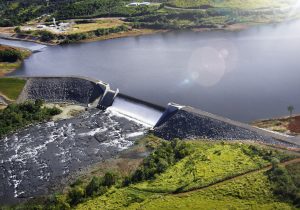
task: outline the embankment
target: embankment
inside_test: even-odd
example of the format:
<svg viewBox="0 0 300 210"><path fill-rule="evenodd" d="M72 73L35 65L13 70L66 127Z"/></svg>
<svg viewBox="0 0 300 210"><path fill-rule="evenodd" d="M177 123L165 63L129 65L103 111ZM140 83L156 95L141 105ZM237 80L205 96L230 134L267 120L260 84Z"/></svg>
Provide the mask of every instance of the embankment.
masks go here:
<svg viewBox="0 0 300 210"><path fill-rule="evenodd" d="M154 133L155 135L165 139L172 139L176 138L183 139L203 139L226 140L251 140L260 141L264 143L278 145L286 147L300 147L300 142L295 139L294 138L270 132L239 122L238 122L197 109L173 104L169 104L169 106L156 125L154 129Z"/></svg>
<svg viewBox="0 0 300 210"><path fill-rule="evenodd" d="M108 85L99 81L78 77L28 77L24 79L28 80L21 94L18 99L18 102L22 102L26 100L30 100L41 99L47 102L64 102L80 104L86 106L100 99Z"/></svg>

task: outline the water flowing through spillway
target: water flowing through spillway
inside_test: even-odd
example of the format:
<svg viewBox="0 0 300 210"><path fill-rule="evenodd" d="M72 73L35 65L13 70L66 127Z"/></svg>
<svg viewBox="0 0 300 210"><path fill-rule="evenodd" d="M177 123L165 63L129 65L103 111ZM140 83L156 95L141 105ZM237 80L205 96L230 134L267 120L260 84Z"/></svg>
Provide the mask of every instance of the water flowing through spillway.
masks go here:
<svg viewBox="0 0 300 210"><path fill-rule="evenodd" d="M140 122L149 127L153 127L157 122L161 116L162 115L162 111L148 105L142 103L136 102L132 100L120 97L116 97L116 98L112 106L108 108L108 110L119 113L120 114L126 116L130 119Z"/></svg>

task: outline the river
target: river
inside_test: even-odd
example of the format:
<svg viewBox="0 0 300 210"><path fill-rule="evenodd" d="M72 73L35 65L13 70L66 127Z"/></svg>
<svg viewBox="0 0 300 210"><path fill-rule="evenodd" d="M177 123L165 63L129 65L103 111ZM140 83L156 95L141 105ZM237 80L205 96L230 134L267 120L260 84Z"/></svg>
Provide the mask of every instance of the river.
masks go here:
<svg viewBox="0 0 300 210"><path fill-rule="evenodd" d="M32 43L16 42L19 46L29 47L40 50L27 59L23 64L13 75L79 75L99 79L108 83L114 88L119 88L121 92L150 102L165 106L169 102L175 102L180 104L193 106L200 109L244 122L248 122L256 119L287 115L287 105L293 105L300 110L300 100L299 96L300 84L300 61L299 57L300 41L300 20L286 23L251 27L246 30L236 32L220 31L201 32L181 31L136 37L123 38L96 42L71 44L63 46L49 46L45 47ZM15 41L0 40L0 43L12 44L16 43Z"/></svg>

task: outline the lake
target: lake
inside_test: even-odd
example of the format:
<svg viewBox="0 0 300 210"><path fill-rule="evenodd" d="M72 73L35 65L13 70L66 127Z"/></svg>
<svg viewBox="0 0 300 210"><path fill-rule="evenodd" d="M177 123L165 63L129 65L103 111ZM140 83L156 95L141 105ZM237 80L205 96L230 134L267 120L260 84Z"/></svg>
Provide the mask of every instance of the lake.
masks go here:
<svg viewBox="0 0 300 210"><path fill-rule="evenodd" d="M110 84L112 88L119 88L122 93L164 106L169 102L175 102L180 104L193 106L200 109L237 120L247 122L263 118L287 115L287 106L291 104L300 110L300 21L293 21L288 23L260 26L256 26L246 30L237 32L220 31L202 32L182 31L135 37L124 38L88 43L80 43L61 46L49 46L45 47L32 43L17 42L18 45L40 50L27 59L24 63L13 75L25 75L29 76L38 75L80 75L98 79ZM16 41L0 40L0 43L12 44Z"/></svg>

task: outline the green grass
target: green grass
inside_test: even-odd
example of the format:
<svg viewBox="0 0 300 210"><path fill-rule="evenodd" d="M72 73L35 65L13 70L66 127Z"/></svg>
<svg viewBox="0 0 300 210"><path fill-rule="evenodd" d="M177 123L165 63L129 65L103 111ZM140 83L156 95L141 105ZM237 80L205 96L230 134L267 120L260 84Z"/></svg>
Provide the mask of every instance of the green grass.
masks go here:
<svg viewBox="0 0 300 210"><path fill-rule="evenodd" d="M296 0L248 0L244 1L240 0L170 0L169 3L177 7L187 8L196 7L206 6L208 5L212 7L224 8L229 8L248 9L255 9L264 8L283 7L296 2Z"/></svg>
<svg viewBox="0 0 300 210"><path fill-rule="evenodd" d="M157 209L165 209L163 210L173 209L236 209L292 209L291 205L283 202L279 202L273 194L272 195L271 185L263 171L258 173L255 173L233 180L202 190L180 195L169 195L156 199L152 199L151 201L140 204L140 206L145 206L142 209L152 210Z"/></svg>
<svg viewBox="0 0 300 210"><path fill-rule="evenodd" d="M240 144L242 145L234 144L210 143L204 143L200 141L195 142L191 142L193 148L195 148L195 152L182 160L162 174L155 180L141 183L136 185L135 187L142 190L157 192L173 192L177 190L187 190L202 187L239 174L245 173L245 172L258 169L271 163L270 161L265 159L260 153L251 155L247 154L252 152L248 145Z"/></svg>
<svg viewBox="0 0 300 210"><path fill-rule="evenodd" d="M192 141L188 143L195 149L193 153L169 168L163 173L159 175L152 181L145 181L137 184L133 184L128 187L110 189L107 193L101 196L93 198L77 206L77 209L147 209L151 210L162 209L166 210L181 209L282 209L292 209L291 204L283 202L273 195L272 188L267 176L264 171L253 172L237 177L237 175L257 169L269 164L271 159L275 157L281 160L290 156L267 148L245 144L235 143L230 144L211 142ZM205 188L184 193L175 194L169 193L179 189L183 191L201 187L211 185ZM232 177L236 177L227 181L216 183L221 180L225 180Z"/></svg>
<svg viewBox="0 0 300 210"><path fill-rule="evenodd" d="M16 100L21 92L26 82L26 81L22 79L12 78L0 78L0 93L3 94L7 97L12 100Z"/></svg>
<svg viewBox="0 0 300 210"><path fill-rule="evenodd" d="M300 163L297 163L293 164L286 166L287 171L288 171L292 178L295 184L299 189L300 187Z"/></svg>
<svg viewBox="0 0 300 210"><path fill-rule="evenodd" d="M290 204L278 201L276 197L273 195L270 182L264 172L257 172L210 187L202 190L176 195L169 195L142 191L130 188L116 189L111 190L103 196L95 198L77 206L77 209L104 209L108 210L117 209L132 209L155 210L159 209L170 210L176 209L189 210L204 209L202 210L211 209L276 209L280 210L289 209L293 209Z"/></svg>

